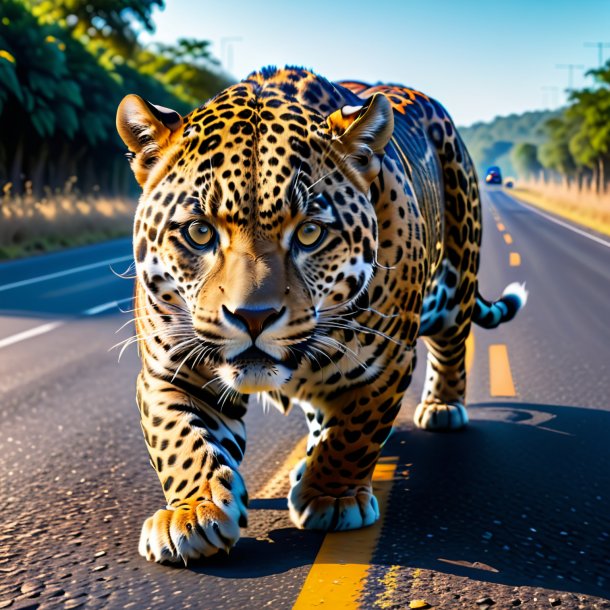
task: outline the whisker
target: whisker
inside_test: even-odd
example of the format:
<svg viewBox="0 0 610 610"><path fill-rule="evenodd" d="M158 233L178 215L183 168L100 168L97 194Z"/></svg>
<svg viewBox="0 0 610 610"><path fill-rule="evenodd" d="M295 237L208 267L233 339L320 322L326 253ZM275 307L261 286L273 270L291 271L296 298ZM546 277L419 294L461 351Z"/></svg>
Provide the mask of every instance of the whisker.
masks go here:
<svg viewBox="0 0 610 610"><path fill-rule="evenodd" d="M109 265L110 271L117 277L123 279L134 279L138 275L126 275L132 271L135 271L135 261L132 261L131 263L123 273L119 273L115 271L111 265Z"/></svg>
<svg viewBox="0 0 610 610"><path fill-rule="evenodd" d="M321 327L332 328L340 330L348 330L357 333L364 333L379 336L399 346L404 347L403 343L377 329L373 329L354 321L355 326L349 326L341 324L336 321L323 321L317 325Z"/></svg>
<svg viewBox="0 0 610 610"><path fill-rule="evenodd" d="M180 370L185 363L192 354L194 350L198 347L196 345L196 347L189 351L176 370L174 374L171 379L172 384ZM189 343L188 341L183 344L184 348Z"/></svg>
<svg viewBox="0 0 610 610"><path fill-rule="evenodd" d="M222 381L222 379L219 374L218 375L211 378L213 379L211 379L201 387L201 390L203 390L209 386L211 384L216 381Z"/></svg>
<svg viewBox="0 0 610 610"><path fill-rule="evenodd" d="M348 347L336 340L328 336L322 337L324 338L318 337L312 340L322 345L325 345L334 349L345 356L347 358L353 363L364 368L365 364L360 361L356 353Z"/></svg>

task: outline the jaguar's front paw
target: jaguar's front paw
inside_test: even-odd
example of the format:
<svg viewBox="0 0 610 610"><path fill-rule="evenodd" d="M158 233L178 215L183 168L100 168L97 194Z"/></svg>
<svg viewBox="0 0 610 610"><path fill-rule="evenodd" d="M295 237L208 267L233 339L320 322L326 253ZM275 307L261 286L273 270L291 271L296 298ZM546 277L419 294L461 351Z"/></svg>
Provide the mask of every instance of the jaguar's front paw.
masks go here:
<svg viewBox="0 0 610 610"><path fill-rule="evenodd" d="M322 493L318 490L304 483L302 478L305 467L304 460L291 472L291 481L293 485L288 498L291 519L298 528L328 531L340 531L356 529L371 525L379 518L379 507L370 485L347 486L338 490L337 496Z"/></svg>
<svg viewBox="0 0 610 610"><path fill-rule="evenodd" d="M457 430L466 426L469 420L466 409L461 403L444 403L433 401L435 402L424 402L419 404L414 415L414 423L420 428L432 431L442 431Z"/></svg>
<svg viewBox="0 0 610 610"><path fill-rule="evenodd" d="M221 550L228 552L236 543L240 535L240 527L247 526L246 511L247 496L240 476L227 467L222 467L202 490L191 499L176 503L171 509L161 509L144 522L139 543L139 553L150 561L175 563L183 561L186 566L188 560L211 556Z"/></svg>

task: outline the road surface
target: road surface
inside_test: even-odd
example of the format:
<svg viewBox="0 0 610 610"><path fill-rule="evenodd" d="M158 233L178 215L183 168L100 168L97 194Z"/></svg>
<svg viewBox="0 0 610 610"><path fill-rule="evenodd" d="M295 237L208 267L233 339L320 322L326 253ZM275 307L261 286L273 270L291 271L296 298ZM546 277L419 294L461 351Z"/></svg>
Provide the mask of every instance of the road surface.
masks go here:
<svg viewBox="0 0 610 610"><path fill-rule="evenodd" d="M133 280L117 277L131 265L129 239L0 265L0 608L357 608L403 608L418 600L436 608L610 608L610 267L610 240L545 217L500 189L484 190L484 238L480 290L489 298L497 297L508 282L526 281L531 297L516 321L492 331L475 330L469 345L469 402L472 425L462 433L436 435L413 429L411 419L422 384L423 357L375 479L383 507L383 525L360 532L327 536L293 529L286 510L287 473L307 430L300 412L286 417L253 404L248 414L248 449L243 471L251 494L250 526L230 556L181 569L147 563L136 553L141 521L164 504L160 484L149 465L133 395L139 360L131 347L117 363L118 351L108 349L130 335L130 327L114 332L130 318L117 308L129 309Z"/></svg>

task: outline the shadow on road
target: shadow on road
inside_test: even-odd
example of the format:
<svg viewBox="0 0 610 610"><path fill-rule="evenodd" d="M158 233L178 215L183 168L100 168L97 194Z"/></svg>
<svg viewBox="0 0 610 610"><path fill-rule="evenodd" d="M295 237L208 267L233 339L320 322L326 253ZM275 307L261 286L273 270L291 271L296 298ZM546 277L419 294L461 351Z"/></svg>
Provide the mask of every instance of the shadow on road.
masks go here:
<svg viewBox="0 0 610 610"><path fill-rule="evenodd" d="M609 413L590 409L549 405L498 402L472 405L472 424L466 431L454 434L435 434L399 428L389 441L384 453L400 460L382 535L372 565L421 568L509 586L532 586L602 596L608 595L607 575L610 570L610 453L608 449ZM323 538L320 534L287 528L272 530L267 540L244 538L229 556L191 568L198 573L230 578L249 578L282 572L310 563ZM255 501L253 509L285 510L284 500L265 499Z"/></svg>
<svg viewBox="0 0 610 610"><path fill-rule="evenodd" d="M324 537L322 532L304 532L295 528L289 527L271 531L266 539L258 539L247 537L241 539L236 547L231 552L230 556L218 556L198 565L189 568L196 572L207 575L228 578L253 578L286 572L294 568L311 564Z"/></svg>
<svg viewBox="0 0 610 610"><path fill-rule="evenodd" d="M497 402L471 405L472 424L466 431L455 434L433 434L420 431L399 430L390 440L385 453L398 456L404 467L393 488L388 515L374 563L418 567L511 586L530 585L573 592L607 595L609 590L610 556L610 455L609 447L610 413L591 409L551 405Z"/></svg>

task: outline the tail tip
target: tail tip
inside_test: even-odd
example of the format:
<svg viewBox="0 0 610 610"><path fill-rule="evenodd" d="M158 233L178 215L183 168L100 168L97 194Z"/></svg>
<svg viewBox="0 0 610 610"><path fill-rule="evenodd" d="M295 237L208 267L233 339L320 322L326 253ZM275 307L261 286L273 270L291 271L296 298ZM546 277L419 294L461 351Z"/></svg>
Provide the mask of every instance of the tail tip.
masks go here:
<svg viewBox="0 0 610 610"><path fill-rule="evenodd" d="M519 299L521 308L527 303L528 295L529 294L525 286L525 282L521 283L517 282L514 282L505 287L502 296L506 296L510 295L515 297Z"/></svg>

